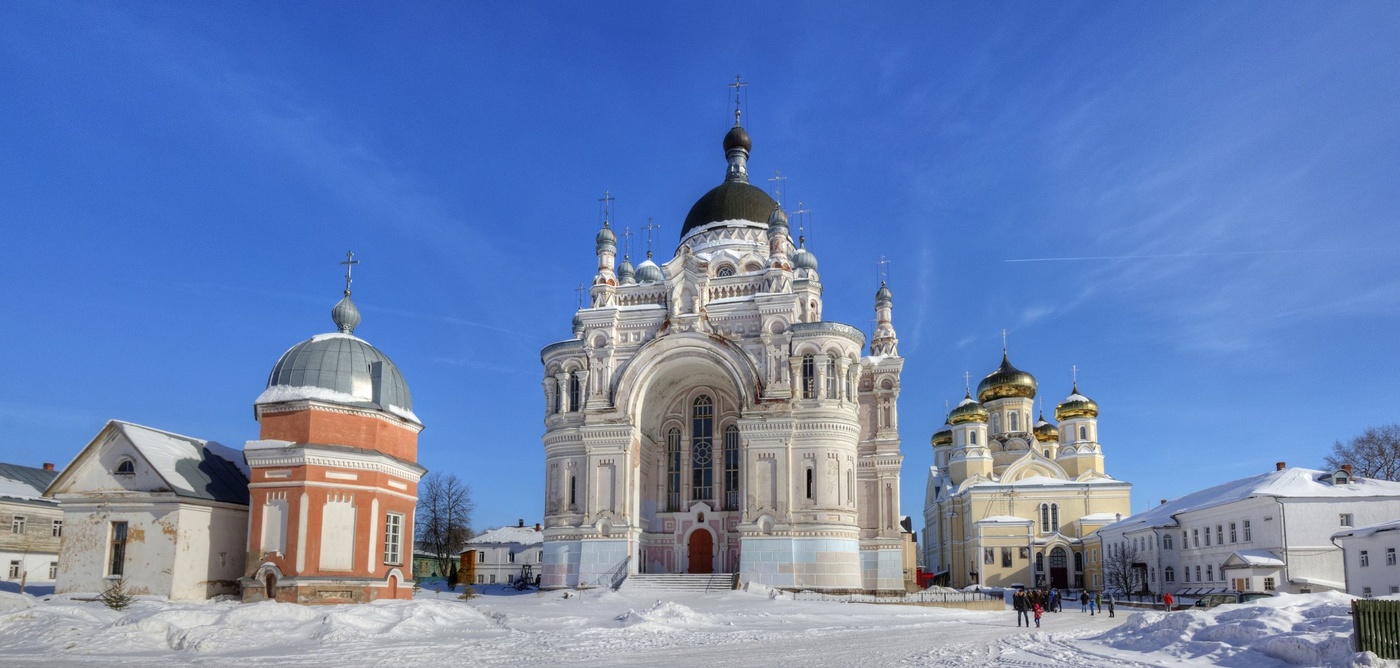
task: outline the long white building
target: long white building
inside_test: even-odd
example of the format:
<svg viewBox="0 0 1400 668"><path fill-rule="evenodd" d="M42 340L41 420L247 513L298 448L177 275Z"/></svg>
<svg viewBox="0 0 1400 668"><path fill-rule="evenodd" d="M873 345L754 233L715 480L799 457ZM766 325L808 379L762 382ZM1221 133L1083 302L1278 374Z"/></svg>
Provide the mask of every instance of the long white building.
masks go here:
<svg viewBox="0 0 1400 668"><path fill-rule="evenodd" d="M1274 471L1230 482L1187 495L1103 527L1094 534L1105 552L1127 550L1136 574L1132 591L1168 592L1187 597L1226 591L1303 593L1347 589L1342 550L1331 541L1334 534L1343 529L1380 523L1400 517L1400 483L1356 477L1344 469L1330 472L1304 468L1290 468L1280 461Z"/></svg>

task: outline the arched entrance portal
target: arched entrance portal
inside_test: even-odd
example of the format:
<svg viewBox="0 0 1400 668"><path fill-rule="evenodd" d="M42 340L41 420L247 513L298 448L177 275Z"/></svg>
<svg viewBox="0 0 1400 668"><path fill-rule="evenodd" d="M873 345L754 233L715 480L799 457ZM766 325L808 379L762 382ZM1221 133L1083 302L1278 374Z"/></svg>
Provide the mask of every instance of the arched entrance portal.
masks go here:
<svg viewBox="0 0 1400 668"><path fill-rule="evenodd" d="M1051 587L1058 589L1068 588L1067 556L1063 547L1056 547L1050 552L1049 563L1051 582Z"/></svg>
<svg viewBox="0 0 1400 668"><path fill-rule="evenodd" d="M688 572L698 574L708 574L713 572L713 552L714 538L708 530L702 529L697 529L690 535L688 543L689 565Z"/></svg>

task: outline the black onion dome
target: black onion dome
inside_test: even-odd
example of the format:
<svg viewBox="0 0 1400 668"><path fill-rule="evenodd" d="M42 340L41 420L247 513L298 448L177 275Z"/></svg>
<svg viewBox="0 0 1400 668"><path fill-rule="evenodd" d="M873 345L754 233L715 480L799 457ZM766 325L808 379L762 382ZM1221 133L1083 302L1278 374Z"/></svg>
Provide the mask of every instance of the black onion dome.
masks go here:
<svg viewBox="0 0 1400 668"><path fill-rule="evenodd" d="M741 126L735 125L725 136L723 142L723 146L726 153L735 148L740 148L751 152L752 147L751 140L748 133Z"/></svg>
<svg viewBox="0 0 1400 668"><path fill-rule="evenodd" d="M740 181L727 181L704 194L692 207L686 218L680 233L682 240L692 230L711 223L732 220L744 220L762 224L768 221L777 203L763 190L748 183Z"/></svg>

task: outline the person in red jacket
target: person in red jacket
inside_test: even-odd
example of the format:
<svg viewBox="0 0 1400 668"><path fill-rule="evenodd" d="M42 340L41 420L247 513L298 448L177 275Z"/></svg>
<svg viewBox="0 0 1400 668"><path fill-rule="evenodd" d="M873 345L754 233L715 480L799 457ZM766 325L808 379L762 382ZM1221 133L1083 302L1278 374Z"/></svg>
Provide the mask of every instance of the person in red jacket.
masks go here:
<svg viewBox="0 0 1400 668"><path fill-rule="evenodd" d="M1171 611L1174 603L1174 599L1171 593L1168 592L1163 595L1163 602L1165 606L1166 611L1169 612Z"/></svg>

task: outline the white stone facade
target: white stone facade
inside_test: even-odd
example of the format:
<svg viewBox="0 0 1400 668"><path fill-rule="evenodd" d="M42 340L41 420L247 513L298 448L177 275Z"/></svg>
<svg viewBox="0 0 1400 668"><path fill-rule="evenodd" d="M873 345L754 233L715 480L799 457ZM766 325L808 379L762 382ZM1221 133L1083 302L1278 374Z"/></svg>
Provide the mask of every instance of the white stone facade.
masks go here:
<svg viewBox="0 0 1400 668"><path fill-rule="evenodd" d="M469 585L509 584L527 576L532 583L540 574L543 561L543 538L541 525L526 527L522 526L497 528L486 532L469 540L462 558L471 560Z"/></svg>
<svg viewBox="0 0 1400 668"><path fill-rule="evenodd" d="M543 586L558 587L597 584L626 561L629 573L738 572L741 579L779 587L836 590L903 589L898 499L901 462L897 405L903 361L897 353L887 288L877 296L877 328L871 356L861 356L866 337L858 328L822 319L822 287L813 255L792 245L783 212L775 206L766 224L752 212L702 221L684 232L678 252L651 279L628 263L615 270L615 241L608 226L598 236L599 265L588 305L575 316L575 338L544 348L546 503ZM731 178L722 188L752 188L742 181L748 147L738 150L727 141Z"/></svg>
<svg viewBox="0 0 1400 668"><path fill-rule="evenodd" d="M1348 594L1365 597L1393 596L1400 593L1400 519L1341 531L1333 535L1332 542L1343 548L1346 589Z"/></svg>

